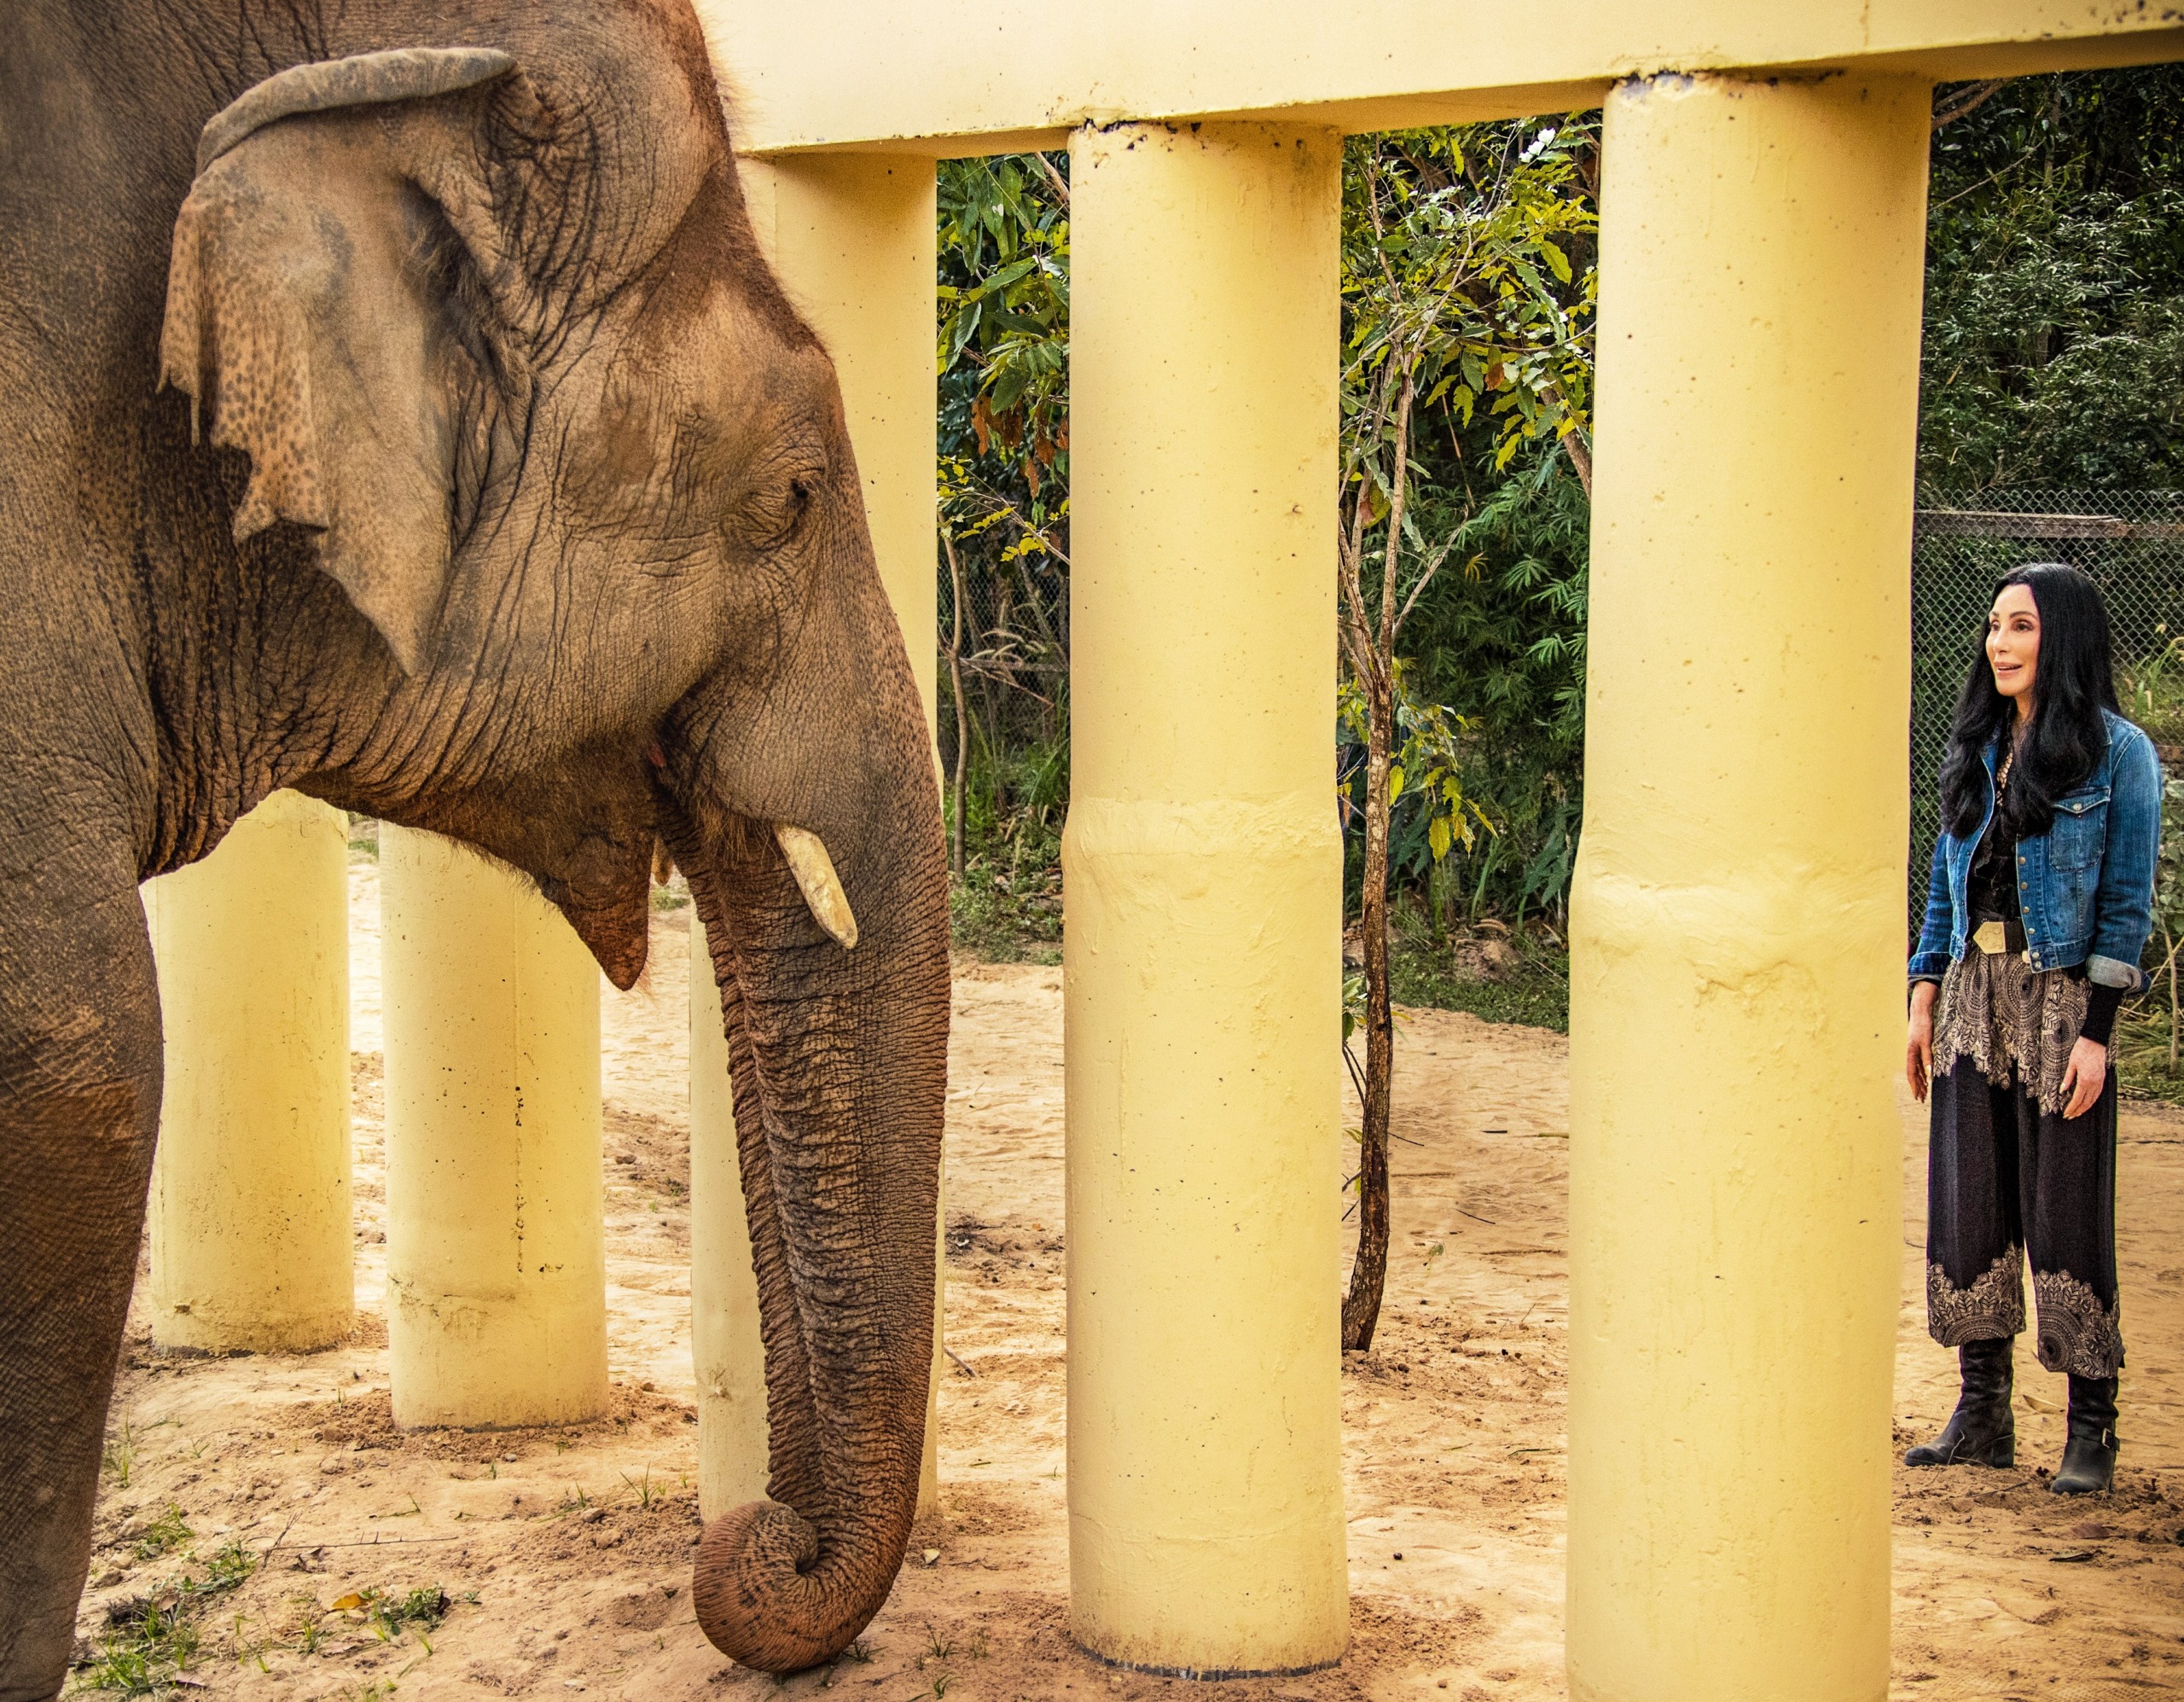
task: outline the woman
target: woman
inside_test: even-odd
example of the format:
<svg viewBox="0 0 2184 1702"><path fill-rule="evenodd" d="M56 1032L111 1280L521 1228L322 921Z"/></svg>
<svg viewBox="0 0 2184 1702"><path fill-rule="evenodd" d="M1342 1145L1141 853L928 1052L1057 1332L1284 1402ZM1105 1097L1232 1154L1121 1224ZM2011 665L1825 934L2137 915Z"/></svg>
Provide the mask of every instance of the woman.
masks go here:
<svg viewBox="0 0 2184 1702"><path fill-rule="evenodd" d="M1923 929L1908 967L1911 984L1907 1078L1921 1101L1931 1088L1927 1265L1930 1333L1960 1354L1962 1397L1940 1438L1906 1454L1908 1465L2013 1465L2013 1339L2024 1322L2021 1263L2030 1254L2042 1365L2070 1379L2067 1446L2050 1490L2069 1495L2106 1491L2115 1464L2117 1374L2122 1365L2113 1220L2117 1096L2106 1050L2118 1002L2145 982L2138 963L2148 937L2163 779L2151 741L2116 712L2108 617L2094 583L2072 566L2035 563L2003 578L1989 618L1984 657L1975 661L1960 697L1941 776L1941 821Z"/></svg>

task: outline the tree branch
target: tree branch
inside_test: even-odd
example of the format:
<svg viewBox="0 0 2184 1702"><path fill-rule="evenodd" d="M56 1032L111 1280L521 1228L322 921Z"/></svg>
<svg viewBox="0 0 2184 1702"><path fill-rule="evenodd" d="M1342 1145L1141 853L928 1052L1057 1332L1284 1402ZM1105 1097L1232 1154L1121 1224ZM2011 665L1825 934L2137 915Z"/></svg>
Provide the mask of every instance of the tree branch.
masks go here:
<svg viewBox="0 0 2184 1702"><path fill-rule="evenodd" d="M1043 153L1036 153L1033 157L1037 159L1049 185L1058 198L1062 207L1066 212L1071 208L1071 196L1070 185Z"/></svg>
<svg viewBox="0 0 2184 1702"><path fill-rule="evenodd" d="M1955 96L1949 105L1937 108L1931 117L1931 128L1935 131L1966 116L1988 102L2001 88L2006 79L1996 78L1973 83Z"/></svg>
<svg viewBox="0 0 2184 1702"><path fill-rule="evenodd" d="M1395 411L1394 468L1390 497L1380 622L1374 648L1383 653L1391 653L1395 633L1397 574L1407 491L1409 436L1414 396L1414 368L1407 364L1403 370L1400 392Z"/></svg>

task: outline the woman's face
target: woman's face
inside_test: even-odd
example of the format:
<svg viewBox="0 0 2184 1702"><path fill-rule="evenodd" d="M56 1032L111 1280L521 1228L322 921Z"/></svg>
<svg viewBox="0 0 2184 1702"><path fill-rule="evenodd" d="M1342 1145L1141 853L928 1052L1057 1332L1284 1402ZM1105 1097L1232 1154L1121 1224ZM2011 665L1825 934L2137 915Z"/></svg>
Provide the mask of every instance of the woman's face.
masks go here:
<svg viewBox="0 0 2184 1702"><path fill-rule="evenodd" d="M2021 712L2030 709L2040 644L2040 617L2030 588L2019 584L2005 587L1997 597L1990 613L1985 643L1986 654L1998 692L2016 702Z"/></svg>

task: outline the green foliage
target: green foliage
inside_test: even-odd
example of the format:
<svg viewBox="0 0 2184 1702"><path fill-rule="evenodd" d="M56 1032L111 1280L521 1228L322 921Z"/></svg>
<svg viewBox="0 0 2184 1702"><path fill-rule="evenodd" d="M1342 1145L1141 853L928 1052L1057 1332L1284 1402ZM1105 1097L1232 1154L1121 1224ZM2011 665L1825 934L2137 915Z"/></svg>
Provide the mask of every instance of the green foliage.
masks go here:
<svg viewBox="0 0 2184 1702"><path fill-rule="evenodd" d="M1461 746L1464 787L1496 826L1495 835L1459 851L1456 863L1431 880L1402 838L1397 840L1397 865L1413 881L1426 883L1443 917L1561 914L1572 868L1581 810L1589 511L1585 492L1560 456L1537 453L1519 462L1459 524L1455 549L1462 570L1437 580L1420 600L1405 637L1410 670L1418 694L1447 705L1467 731ZM1461 495L1439 489L1426 498L1428 529L1446 524L1440 514L1462 502Z"/></svg>
<svg viewBox="0 0 2184 1702"><path fill-rule="evenodd" d="M1467 724L1444 706L1423 701L1411 688L1413 670L1399 658L1393 671L1397 737L1394 741L1391 774L1391 873L1421 875L1458 847L1471 850L1496 825L1463 788L1465 758L1459 743ZM1364 807L1364 755L1368 735L1366 694L1354 679L1345 679L1338 688L1338 809L1346 827Z"/></svg>
<svg viewBox="0 0 2184 1702"><path fill-rule="evenodd" d="M119 1487L125 1489L130 1488L133 1472L134 1456L133 1433L130 1421L125 1419L119 1438L106 1444L102 1450L102 1468L113 1477Z"/></svg>
<svg viewBox="0 0 2184 1702"><path fill-rule="evenodd" d="M1381 457L1390 395L1376 378L1414 360L1420 409L1442 411L1452 430L1489 426L1490 468L1502 471L1526 444L1583 435L1591 392L1591 332L1597 297L1597 270L1585 261L1598 220L1580 170L1595 146L1595 124L1577 114L1548 123L1443 127L1354 137L1345 145L1342 271L1347 357L1343 380L1345 481L1374 479L1385 502L1389 470Z"/></svg>
<svg viewBox="0 0 2184 1702"><path fill-rule="evenodd" d="M1043 493L1050 479L1067 491L1069 224L1065 153L944 161L938 168L938 369L941 379L940 447L943 456L960 461L975 483L1007 499L1019 501L1035 524L1044 519Z"/></svg>
<svg viewBox="0 0 2184 1702"><path fill-rule="evenodd" d="M1447 128L1352 140L1346 161L1344 253L1348 348L1345 402L1348 478L1376 483L1368 511L1381 520L1391 463L1368 442L1388 435L1372 379L1408 348L1420 356L1419 417L1410 437L1405 553L1416 565L1398 590L1414 602L1400 642L1412 700L1440 706L1455 729L1454 781L1492 833L1453 838L1446 860L1435 857L1430 820L1398 798L1391 820L1392 878L1421 895L1443 928L1467 915L1560 911L1566 893L1580 820L1592 336L1597 293L1594 119L1576 114L1561 119ZM1379 593L1372 561L1385 543L1368 535L1359 551L1368 602ZM1353 893L1361 873L1359 834L1350 834L1346 868ZM1346 775L1358 753L1345 746L1339 761Z"/></svg>
<svg viewBox="0 0 2184 1702"><path fill-rule="evenodd" d="M974 743L966 790L966 865L964 877L951 891L951 928L955 944L995 961L1058 962L1061 929L1060 834L1068 799L1069 751L1066 723L1059 737L1028 743L1013 752L996 755Z"/></svg>
<svg viewBox="0 0 2184 1702"><path fill-rule="evenodd" d="M2123 1092L2169 1101L2184 1101L2184 996L2181 996L2179 954L2184 954L2184 776L2166 779L2162 807L2161 837L2152 904L2153 931L2142 962L2151 979L2149 987L2119 1012L2111 1049ZM2170 753L2184 744L2184 639L2177 639L2148 659L2118 671L2117 687L2123 712Z"/></svg>
<svg viewBox="0 0 2184 1702"><path fill-rule="evenodd" d="M192 1618L179 1603L166 1605L149 1600L115 1622L114 1628L100 1643L90 1664L82 1670L78 1679L78 1688L106 1691L129 1697L160 1694L172 1689L198 1651L202 1638Z"/></svg>
<svg viewBox="0 0 2184 1702"><path fill-rule="evenodd" d="M1936 131L1931 189L1920 455L1921 482L1960 501L2001 486L2175 489L2184 478L2184 67L2174 66L2030 78L2004 84L1979 106Z"/></svg>
<svg viewBox="0 0 2184 1702"><path fill-rule="evenodd" d="M942 534L940 675L948 701L940 728L944 770L965 769L966 856L975 840L982 860L957 897L958 942L1013 955L1044 931L1021 875L1036 840L1058 843L1060 802L1052 824L1015 821L1025 767L1053 767L1052 752L1066 742L1068 654L1068 196L1066 155L1025 154L942 163L938 184L939 487Z"/></svg>

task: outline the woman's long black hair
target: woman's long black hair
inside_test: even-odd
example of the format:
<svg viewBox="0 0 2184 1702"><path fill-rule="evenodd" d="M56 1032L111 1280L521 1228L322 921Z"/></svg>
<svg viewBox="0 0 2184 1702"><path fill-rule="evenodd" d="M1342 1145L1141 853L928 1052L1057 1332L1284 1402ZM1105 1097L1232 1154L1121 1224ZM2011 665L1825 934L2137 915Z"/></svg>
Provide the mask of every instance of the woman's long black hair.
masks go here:
<svg viewBox="0 0 2184 1702"><path fill-rule="evenodd" d="M2037 836L2049 830L2056 799L2082 783L2106 751L2107 734L2100 711L2118 709L2112 675L2111 626L2103 601L2092 579L2074 566L2045 562L2023 565L1998 581L1995 595L2014 584L2029 588L2040 619L2033 723L2011 774L2005 826L2012 838ZM2013 722L2015 703L1996 689L1983 641L1960 694L1940 777L1943 820L1960 838L1978 831L1988 805L1989 784L1983 754Z"/></svg>

